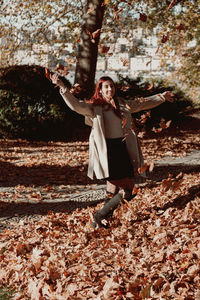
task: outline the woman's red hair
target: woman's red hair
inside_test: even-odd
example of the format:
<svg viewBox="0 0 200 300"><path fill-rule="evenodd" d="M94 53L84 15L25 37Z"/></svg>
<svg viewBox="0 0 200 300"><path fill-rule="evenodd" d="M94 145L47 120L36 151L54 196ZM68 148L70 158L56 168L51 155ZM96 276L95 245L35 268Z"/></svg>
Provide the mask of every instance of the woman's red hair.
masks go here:
<svg viewBox="0 0 200 300"><path fill-rule="evenodd" d="M88 103L92 103L94 105L108 105L108 102L103 98L101 93L102 85L105 81L109 81L113 83L114 87L115 85L115 84L113 80L108 76L104 76L100 78L99 79L97 82L94 94L91 99L85 101ZM119 107L119 103L116 96L116 86L115 88L115 94L113 98L113 99L115 103L115 109L112 105L112 107L117 115L120 117L121 117L121 115Z"/></svg>
<svg viewBox="0 0 200 300"><path fill-rule="evenodd" d="M115 87L115 84L113 80L108 76L104 76L100 78L97 82L95 92L93 96L90 100L94 105L100 105L107 104L106 100L104 99L103 98L101 93L102 85L105 81L111 81ZM115 98L115 95L114 96Z"/></svg>

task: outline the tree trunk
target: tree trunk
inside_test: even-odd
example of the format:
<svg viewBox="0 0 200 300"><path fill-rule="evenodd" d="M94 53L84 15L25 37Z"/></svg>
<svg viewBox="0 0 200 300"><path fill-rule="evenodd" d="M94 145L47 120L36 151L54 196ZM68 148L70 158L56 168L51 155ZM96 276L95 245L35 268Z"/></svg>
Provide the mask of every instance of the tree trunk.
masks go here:
<svg viewBox="0 0 200 300"><path fill-rule="evenodd" d="M91 97L91 96L94 91L94 82L95 78L96 68L98 53L98 46L100 34L95 38L92 39L88 32L92 33L99 29L101 29L103 20L105 5L102 6L103 0L87 0L86 10L84 16L84 22L82 28L79 47L78 50L78 62L76 66L75 79L75 83L77 83L81 86L82 90L81 95L87 98ZM87 12L88 8L94 9L88 14Z"/></svg>

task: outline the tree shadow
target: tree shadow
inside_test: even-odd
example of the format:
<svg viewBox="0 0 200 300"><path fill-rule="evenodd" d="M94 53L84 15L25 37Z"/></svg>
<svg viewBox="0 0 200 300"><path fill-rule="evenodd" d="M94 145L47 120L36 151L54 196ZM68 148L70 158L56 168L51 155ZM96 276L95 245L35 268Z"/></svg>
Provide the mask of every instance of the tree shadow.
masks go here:
<svg viewBox="0 0 200 300"><path fill-rule="evenodd" d="M200 163L195 165L185 164L179 163L181 164L170 165L168 164L154 167L153 171L148 173L148 178L154 181L160 181L164 179L168 178L168 175L171 174L175 177L176 176L182 172L184 174L189 174L193 172L200 172Z"/></svg>
<svg viewBox="0 0 200 300"><path fill-rule="evenodd" d="M28 166L17 166L9 162L0 162L0 187L13 187L19 185L28 186L35 186L62 185L84 185L98 183L100 182L97 180L91 180L87 175L87 165L75 166L75 167L67 165L63 166L57 165L50 165L44 164Z"/></svg>
<svg viewBox="0 0 200 300"><path fill-rule="evenodd" d="M41 203L32 203L22 202L18 203L14 202L10 203L0 202L1 206L0 207L0 218L4 218L6 219L15 217L32 216L37 215L39 216L46 215L51 211L54 213L62 212L65 213L71 213L77 209L81 209L93 206L96 206L98 203L103 201L105 199L97 199L99 200L88 201L84 202L72 201L52 202L45 203L39 202Z"/></svg>

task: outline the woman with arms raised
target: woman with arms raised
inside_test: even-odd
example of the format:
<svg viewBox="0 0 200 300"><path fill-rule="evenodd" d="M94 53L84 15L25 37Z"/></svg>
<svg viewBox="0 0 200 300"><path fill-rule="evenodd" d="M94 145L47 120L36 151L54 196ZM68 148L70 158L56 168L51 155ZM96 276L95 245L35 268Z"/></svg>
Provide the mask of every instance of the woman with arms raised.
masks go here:
<svg viewBox="0 0 200 300"><path fill-rule="evenodd" d="M89 140L89 155L88 176L93 179L95 173L96 179L105 179L107 182L107 192L108 196L102 208L94 214L93 227L99 226L100 227L105 226L101 221L107 218L114 211L123 199L129 201L133 198L132 192L137 176L138 178L137 170L143 166L143 158L140 146L136 134L132 128L132 113L153 108L161 104L166 100L172 100L173 94L169 91L145 98L137 98L131 101L128 101L118 97L115 85L113 81L110 77L106 76L100 78L97 83L95 92L93 96L90 100L84 101L80 100L73 96L56 74L52 74L51 77L52 82L60 87L60 92L67 105L73 110L86 117L86 124L92 127Z"/></svg>

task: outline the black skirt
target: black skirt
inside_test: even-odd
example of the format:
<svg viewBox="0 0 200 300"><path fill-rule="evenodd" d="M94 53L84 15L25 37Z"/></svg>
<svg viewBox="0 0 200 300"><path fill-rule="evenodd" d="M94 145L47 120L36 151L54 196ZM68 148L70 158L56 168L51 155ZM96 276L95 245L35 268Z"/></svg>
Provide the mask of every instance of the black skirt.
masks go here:
<svg viewBox="0 0 200 300"><path fill-rule="evenodd" d="M115 180L124 178L129 177L134 177L134 173L133 169L127 149L125 139L123 142L123 138L116 138L112 139L106 139L107 148L108 162L109 174L109 178L105 178L108 180Z"/></svg>

